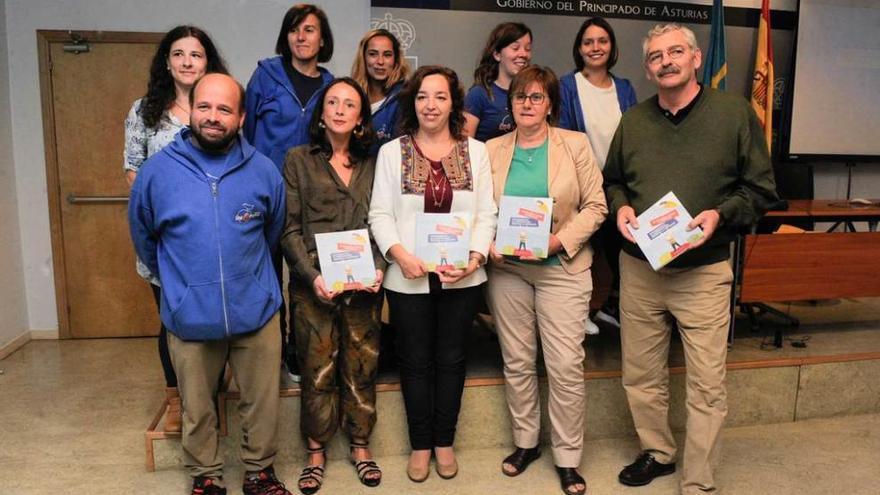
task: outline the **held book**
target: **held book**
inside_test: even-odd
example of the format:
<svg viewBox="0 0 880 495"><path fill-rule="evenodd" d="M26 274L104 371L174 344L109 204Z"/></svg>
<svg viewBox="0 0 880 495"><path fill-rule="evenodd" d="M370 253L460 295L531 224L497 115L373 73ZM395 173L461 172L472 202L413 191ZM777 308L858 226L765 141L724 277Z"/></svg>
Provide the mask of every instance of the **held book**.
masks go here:
<svg viewBox="0 0 880 495"><path fill-rule="evenodd" d="M552 219L552 199L544 197L531 197L501 196L495 244L498 251L504 255L528 259L543 259L547 257Z"/></svg>
<svg viewBox="0 0 880 495"><path fill-rule="evenodd" d="M463 269L467 267L470 249L471 226L471 215L464 213L439 214L435 213L417 213L416 218L416 234L415 255L423 261L429 271L441 271L455 269Z"/></svg>
<svg viewBox="0 0 880 495"><path fill-rule="evenodd" d="M367 229L354 230L328 233L316 234L315 237L321 273L327 290L337 292L361 289L375 285L376 279L376 272Z"/></svg>
<svg viewBox="0 0 880 495"><path fill-rule="evenodd" d="M673 192L669 192L659 200L637 217L639 228L635 230L630 224L627 227L654 270L658 270L694 246L693 243L701 239L704 235L702 229L698 227L690 231L686 230L688 223L693 219Z"/></svg>

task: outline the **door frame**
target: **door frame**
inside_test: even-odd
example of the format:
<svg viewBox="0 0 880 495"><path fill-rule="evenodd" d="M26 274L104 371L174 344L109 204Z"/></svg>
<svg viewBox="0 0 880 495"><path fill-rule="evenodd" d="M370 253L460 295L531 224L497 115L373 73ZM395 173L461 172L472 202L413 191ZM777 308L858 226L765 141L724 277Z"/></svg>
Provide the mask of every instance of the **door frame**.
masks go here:
<svg viewBox="0 0 880 495"><path fill-rule="evenodd" d="M59 328L58 334L60 339L72 338L70 326L69 305L67 294L66 258L64 250L61 208L62 203L57 154L57 143L55 135L54 104L54 94L51 75L50 44L80 40L87 42L112 43L159 43L166 33L152 32L86 31L72 30L36 30L39 68L40 94L41 102L48 201L57 317Z"/></svg>

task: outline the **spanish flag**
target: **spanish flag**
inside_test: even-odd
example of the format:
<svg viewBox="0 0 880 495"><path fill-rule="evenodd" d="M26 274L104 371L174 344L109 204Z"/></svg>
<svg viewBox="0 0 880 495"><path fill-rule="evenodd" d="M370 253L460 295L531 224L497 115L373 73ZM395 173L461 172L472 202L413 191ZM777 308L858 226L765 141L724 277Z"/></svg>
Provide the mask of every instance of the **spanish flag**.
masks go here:
<svg viewBox="0 0 880 495"><path fill-rule="evenodd" d="M722 90L726 89L726 79L727 71L724 15L723 0L713 0L713 4L711 20L710 43L706 59L704 60L703 75L702 80L704 85L708 85L709 87Z"/></svg>
<svg viewBox="0 0 880 495"><path fill-rule="evenodd" d="M771 34L769 0L762 0L762 8L757 37L757 51L754 70L751 97L751 104L756 113L764 129L768 148L772 154L772 118L774 94L774 76L773 53L771 39Z"/></svg>

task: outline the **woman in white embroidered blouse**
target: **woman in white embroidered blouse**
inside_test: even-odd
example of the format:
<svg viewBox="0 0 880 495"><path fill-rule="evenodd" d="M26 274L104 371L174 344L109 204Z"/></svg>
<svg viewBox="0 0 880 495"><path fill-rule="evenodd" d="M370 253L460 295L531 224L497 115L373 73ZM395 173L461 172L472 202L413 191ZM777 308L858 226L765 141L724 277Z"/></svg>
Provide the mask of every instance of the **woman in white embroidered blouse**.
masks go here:
<svg viewBox="0 0 880 495"><path fill-rule="evenodd" d="M380 250L389 261L383 285L388 296L391 324L396 328L402 390L406 409L412 451L407 470L408 476L418 483L429 476L432 448L436 459L436 470L442 478L454 478L458 469L453 446L465 375L464 334L471 326L481 299L481 285L487 280L483 265L494 236L496 217L489 160L483 143L464 137L463 90L455 73L446 67L427 66L419 68L399 95L402 137L383 145L378 156L369 219L372 233ZM416 256L416 218L419 213L452 213L471 218L469 260L458 265L441 261L437 267Z"/></svg>

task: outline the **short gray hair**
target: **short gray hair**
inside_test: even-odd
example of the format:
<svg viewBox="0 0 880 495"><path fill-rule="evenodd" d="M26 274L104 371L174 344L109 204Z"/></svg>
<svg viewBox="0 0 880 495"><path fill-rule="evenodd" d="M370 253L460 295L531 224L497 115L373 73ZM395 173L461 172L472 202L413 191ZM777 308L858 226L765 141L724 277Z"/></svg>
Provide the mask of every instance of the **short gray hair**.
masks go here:
<svg viewBox="0 0 880 495"><path fill-rule="evenodd" d="M643 52L643 60L647 60L648 50L648 43L655 38L672 31L681 31L685 37L687 43L691 50L695 52L699 49L695 35L692 30L677 23L669 23L665 24L658 24L651 28L644 39L642 44Z"/></svg>

